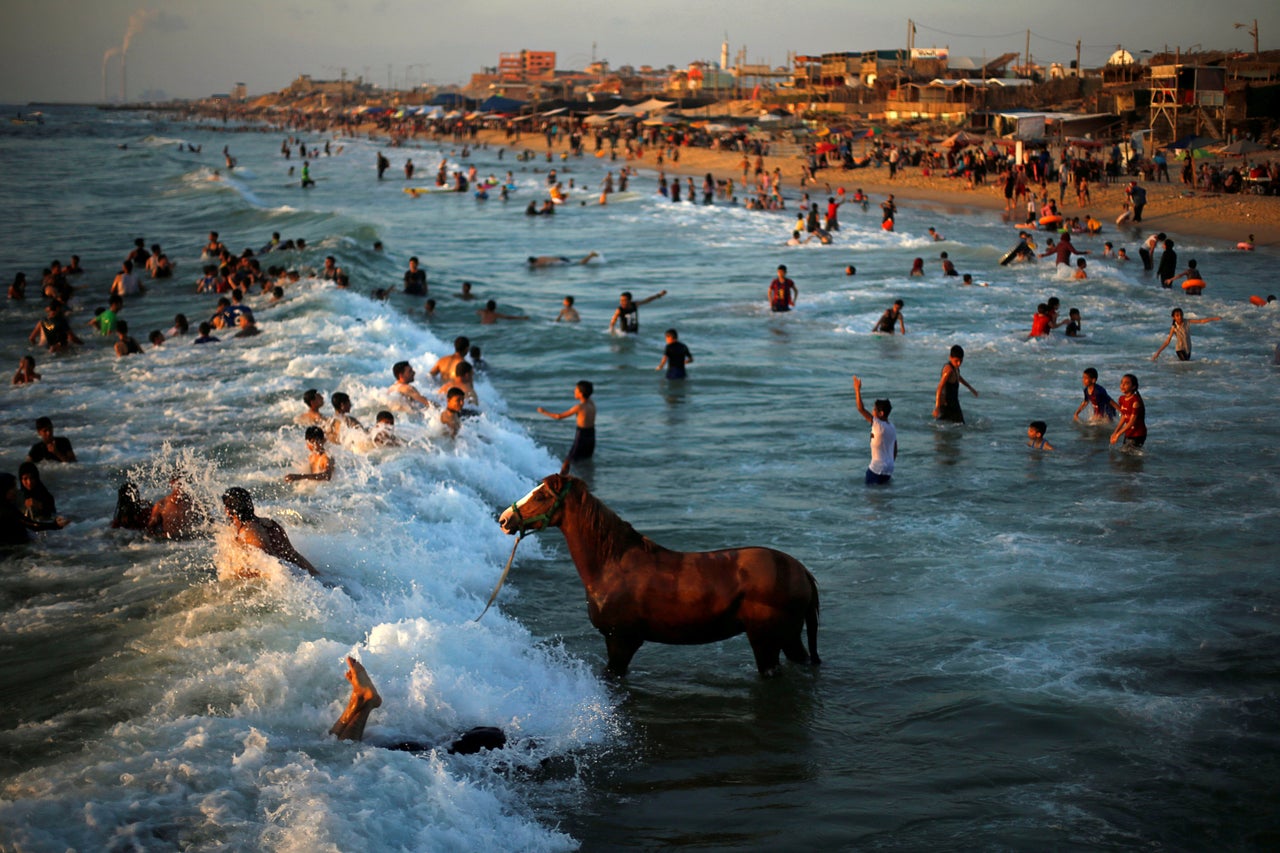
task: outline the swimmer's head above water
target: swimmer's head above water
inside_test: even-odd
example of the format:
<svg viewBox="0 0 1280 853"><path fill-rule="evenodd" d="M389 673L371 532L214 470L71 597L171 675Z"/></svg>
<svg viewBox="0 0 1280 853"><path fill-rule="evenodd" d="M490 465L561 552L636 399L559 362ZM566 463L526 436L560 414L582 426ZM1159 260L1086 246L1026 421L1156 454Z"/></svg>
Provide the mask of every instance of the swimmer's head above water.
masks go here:
<svg viewBox="0 0 1280 853"><path fill-rule="evenodd" d="M256 517L253 501L249 492L241 487L230 487L222 496L223 505L226 512L241 521L248 521Z"/></svg>

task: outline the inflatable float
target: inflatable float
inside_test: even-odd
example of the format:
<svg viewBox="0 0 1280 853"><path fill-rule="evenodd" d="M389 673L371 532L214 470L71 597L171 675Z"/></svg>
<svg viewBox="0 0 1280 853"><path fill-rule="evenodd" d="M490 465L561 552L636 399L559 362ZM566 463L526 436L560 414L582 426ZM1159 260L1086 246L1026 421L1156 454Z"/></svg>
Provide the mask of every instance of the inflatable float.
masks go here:
<svg viewBox="0 0 1280 853"><path fill-rule="evenodd" d="M1022 241L1006 253L999 262L1001 266L1006 266L1013 262L1023 260L1036 261L1037 257L1035 251L1024 241Z"/></svg>

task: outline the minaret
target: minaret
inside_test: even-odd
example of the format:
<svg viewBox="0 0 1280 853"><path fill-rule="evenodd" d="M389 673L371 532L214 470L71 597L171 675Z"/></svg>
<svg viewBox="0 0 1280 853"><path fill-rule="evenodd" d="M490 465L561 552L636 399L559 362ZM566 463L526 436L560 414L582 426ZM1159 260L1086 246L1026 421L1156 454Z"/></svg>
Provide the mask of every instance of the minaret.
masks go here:
<svg viewBox="0 0 1280 853"><path fill-rule="evenodd" d="M724 71L728 71L729 67L729 44L727 34L726 32L724 41L722 43L720 61L720 70Z"/></svg>

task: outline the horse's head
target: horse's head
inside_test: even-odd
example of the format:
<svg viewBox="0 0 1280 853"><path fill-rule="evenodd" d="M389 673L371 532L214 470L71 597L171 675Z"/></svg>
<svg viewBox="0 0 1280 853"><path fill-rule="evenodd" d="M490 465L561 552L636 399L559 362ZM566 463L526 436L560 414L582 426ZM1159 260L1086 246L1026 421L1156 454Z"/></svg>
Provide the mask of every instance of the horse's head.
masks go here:
<svg viewBox="0 0 1280 853"><path fill-rule="evenodd" d="M544 479L540 484L502 513L499 519L500 526L505 533L524 535L547 527L558 526L564 502L575 482L575 478L556 473Z"/></svg>

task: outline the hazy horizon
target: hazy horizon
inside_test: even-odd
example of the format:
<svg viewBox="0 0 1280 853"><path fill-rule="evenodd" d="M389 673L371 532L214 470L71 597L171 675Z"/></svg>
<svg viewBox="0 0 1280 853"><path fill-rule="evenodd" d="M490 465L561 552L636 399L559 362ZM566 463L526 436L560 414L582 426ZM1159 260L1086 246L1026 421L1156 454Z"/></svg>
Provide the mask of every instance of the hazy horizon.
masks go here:
<svg viewBox="0 0 1280 853"><path fill-rule="evenodd" d="M685 66L696 59L717 62L727 36L731 61L745 47L747 62L783 66L790 54L905 48L909 18L914 20L916 47L948 47L953 56L995 57L1008 52L1024 53L1029 38L1034 61L1068 63L1075 59L1077 39L1084 67L1098 67L1119 46L1137 55L1169 49L1253 50L1252 27L1256 18L1262 51L1275 44L1280 28L1280 10L1259 0L1228 0L1213 9L1191 0L1126 5L1082 0L1069 8L1048 5L1002 14L992 0L978 0L965 6L928 0L891 12L879 9L861 11L844 0L811 0L797 16L771 2L710 0L697 5L655 0L643 6L601 8L572 0L550 0L533 10L508 0L481 0L449 7L395 0L254 3L234 0L213 4L184 0L143 3L136 0L13 0L0 41L0 102L98 102L120 98L120 56L126 47L129 100L146 91L161 91L170 98L202 98L244 82L251 96L281 90L302 73L322 80L361 77L377 86L399 88L421 84L465 84L472 74L498 63L498 54L526 49L556 51L559 70L581 69L594 58L620 65Z"/></svg>

